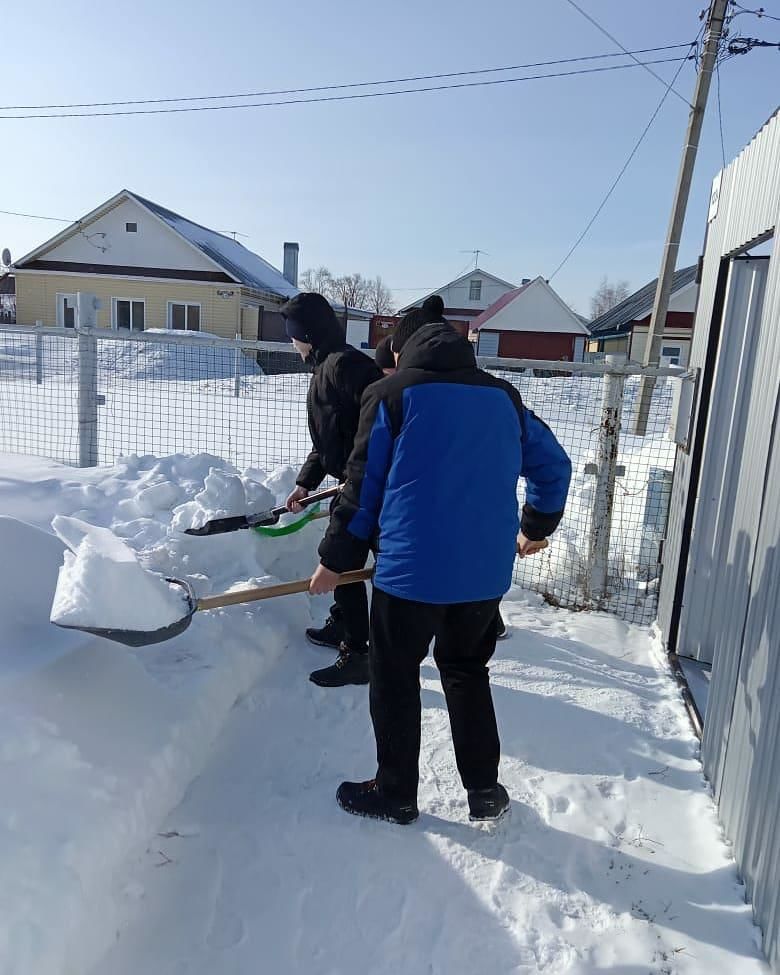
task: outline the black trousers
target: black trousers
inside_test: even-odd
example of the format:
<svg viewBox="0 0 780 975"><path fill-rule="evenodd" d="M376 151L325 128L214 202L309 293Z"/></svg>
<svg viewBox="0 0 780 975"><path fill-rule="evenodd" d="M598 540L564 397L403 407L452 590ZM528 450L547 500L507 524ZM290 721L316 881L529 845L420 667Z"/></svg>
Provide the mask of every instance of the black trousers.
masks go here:
<svg viewBox="0 0 780 975"><path fill-rule="evenodd" d="M367 645L369 638L369 612L367 592L365 583L355 583L345 586L338 586L334 592L334 603L330 611L331 616L342 624L344 635L343 639L348 649L354 652L367 652Z"/></svg>
<svg viewBox="0 0 780 975"><path fill-rule="evenodd" d="M370 678L370 710L376 738L379 788L388 795L406 800L417 796L421 722L419 670L434 638L434 660L440 672L448 709L458 770L465 789L491 788L497 784L500 745L489 682L488 663L495 650L498 600L447 605L433 605L400 599L374 588L372 600L369 656Z"/></svg>

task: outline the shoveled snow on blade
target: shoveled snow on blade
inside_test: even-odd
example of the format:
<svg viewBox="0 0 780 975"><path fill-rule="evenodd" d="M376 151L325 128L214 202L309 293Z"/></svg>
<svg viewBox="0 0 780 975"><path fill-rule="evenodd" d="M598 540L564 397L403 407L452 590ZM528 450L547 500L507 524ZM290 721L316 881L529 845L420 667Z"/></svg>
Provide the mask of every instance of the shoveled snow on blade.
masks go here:
<svg viewBox="0 0 780 975"><path fill-rule="evenodd" d="M187 613L187 602L181 588L167 583L163 577L142 567L131 549L108 529L92 525L73 517L57 516L52 523L54 530L71 551L65 552L63 565L60 570L50 618L52 622L72 626L113 628L151 631L174 623Z"/></svg>

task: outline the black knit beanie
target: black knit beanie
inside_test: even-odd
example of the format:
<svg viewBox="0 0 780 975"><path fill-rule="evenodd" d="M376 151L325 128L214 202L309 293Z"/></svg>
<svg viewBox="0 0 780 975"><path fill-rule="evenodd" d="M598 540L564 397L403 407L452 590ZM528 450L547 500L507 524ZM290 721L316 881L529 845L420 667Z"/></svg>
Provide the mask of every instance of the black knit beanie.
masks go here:
<svg viewBox="0 0 780 975"><path fill-rule="evenodd" d="M331 342L340 335L339 323L331 306L324 296L315 292L303 292L286 302L281 309L281 313L285 319L286 332L289 338L310 344L315 348Z"/></svg>
<svg viewBox="0 0 780 975"><path fill-rule="evenodd" d="M375 361L378 368L383 369L395 369L396 363L391 346L392 342L392 336L387 336L377 345L375 353Z"/></svg>
<svg viewBox="0 0 780 975"><path fill-rule="evenodd" d="M426 299L422 306L421 310L424 324L429 324L442 321L444 314L444 303L442 299L439 295L432 295Z"/></svg>

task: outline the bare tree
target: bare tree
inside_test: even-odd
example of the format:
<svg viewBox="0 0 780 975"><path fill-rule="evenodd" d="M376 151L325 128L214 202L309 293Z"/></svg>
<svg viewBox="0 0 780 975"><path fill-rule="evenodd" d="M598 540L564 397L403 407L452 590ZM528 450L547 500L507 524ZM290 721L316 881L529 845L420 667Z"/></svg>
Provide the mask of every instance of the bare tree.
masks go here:
<svg viewBox="0 0 780 975"><path fill-rule="evenodd" d="M629 296L629 284L624 279L611 284L605 275L602 279L595 293L591 299L591 320L594 320L607 312Z"/></svg>
<svg viewBox="0 0 780 975"><path fill-rule="evenodd" d="M318 292L326 296L328 296L331 283L333 279L331 273L327 267L321 266L315 269L307 269L300 275L299 284L302 290L312 292Z"/></svg>
<svg viewBox="0 0 780 975"><path fill-rule="evenodd" d="M368 290L367 296L368 308L378 315L391 315L394 311L394 306L392 297L392 293L382 280L381 276L377 275L375 278L371 279L367 282Z"/></svg>
<svg viewBox="0 0 780 975"><path fill-rule="evenodd" d="M346 308L362 309L368 307L369 281L359 273L354 273L333 278L329 286L328 297L334 302L342 305Z"/></svg>

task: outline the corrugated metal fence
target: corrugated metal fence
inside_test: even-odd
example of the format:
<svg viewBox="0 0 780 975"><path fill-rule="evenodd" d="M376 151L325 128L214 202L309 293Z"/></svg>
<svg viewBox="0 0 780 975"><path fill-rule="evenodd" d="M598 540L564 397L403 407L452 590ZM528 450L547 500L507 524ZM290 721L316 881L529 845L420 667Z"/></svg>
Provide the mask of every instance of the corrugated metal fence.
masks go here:
<svg viewBox="0 0 780 975"><path fill-rule="evenodd" d="M780 438L777 427L780 402L780 258L776 241L772 257L747 253L773 236L780 221L780 115L776 114L714 183L691 360L702 372L692 451L678 454L658 618L669 647L681 654L712 662L712 676L702 744L704 767L720 806L720 813L764 937L765 951L776 971L780 972L780 566Z"/></svg>

